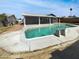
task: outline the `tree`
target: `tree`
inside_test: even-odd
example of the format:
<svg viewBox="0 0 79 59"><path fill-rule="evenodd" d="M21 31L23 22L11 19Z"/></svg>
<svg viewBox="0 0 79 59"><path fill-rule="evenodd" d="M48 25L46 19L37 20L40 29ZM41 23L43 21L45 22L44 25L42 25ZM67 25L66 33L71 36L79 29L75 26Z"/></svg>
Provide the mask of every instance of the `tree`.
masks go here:
<svg viewBox="0 0 79 59"><path fill-rule="evenodd" d="M78 16L74 15L72 16L75 18Z"/></svg>
<svg viewBox="0 0 79 59"><path fill-rule="evenodd" d="M7 16L3 14L0 15L0 20L4 20Z"/></svg>
<svg viewBox="0 0 79 59"><path fill-rule="evenodd" d="M7 26L8 24L8 22L6 18L8 17L4 14L0 14L0 22L4 25L2 26Z"/></svg>

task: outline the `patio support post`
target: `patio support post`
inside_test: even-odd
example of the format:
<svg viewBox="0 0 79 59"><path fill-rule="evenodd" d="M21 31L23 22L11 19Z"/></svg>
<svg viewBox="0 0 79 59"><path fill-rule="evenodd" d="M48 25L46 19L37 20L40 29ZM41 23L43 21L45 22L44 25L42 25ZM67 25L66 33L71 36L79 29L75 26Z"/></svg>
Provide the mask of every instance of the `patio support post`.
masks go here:
<svg viewBox="0 0 79 59"><path fill-rule="evenodd" d="M51 18L49 16L49 24L50 24L49 28L51 31Z"/></svg>
<svg viewBox="0 0 79 59"><path fill-rule="evenodd" d="M50 25L51 27L51 18L49 18Z"/></svg>
<svg viewBox="0 0 79 59"><path fill-rule="evenodd" d="M26 20L25 22L26 19L24 17L24 29L26 26Z"/></svg>
<svg viewBox="0 0 79 59"><path fill-rule="evenodd" d="M39 18L39 33L40 31L40 16Z"/></svg>
<svg viewBox="0 0 79 59"><path fill-rule="evenodd" d="M59 24L59 36L61 36L60 27L60 18L58 18Z"/></svg>

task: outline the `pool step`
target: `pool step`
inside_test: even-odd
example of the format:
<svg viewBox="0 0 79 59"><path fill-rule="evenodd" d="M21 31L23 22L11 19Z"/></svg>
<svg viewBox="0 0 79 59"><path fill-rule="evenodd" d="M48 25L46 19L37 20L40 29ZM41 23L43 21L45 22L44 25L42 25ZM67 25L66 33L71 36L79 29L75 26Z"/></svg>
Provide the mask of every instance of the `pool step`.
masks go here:
<svg viewBox="0 0 79 59"><path fill-rule="evenodd" d="M64 38L66 36L60 35L60 38Z"/></svg>

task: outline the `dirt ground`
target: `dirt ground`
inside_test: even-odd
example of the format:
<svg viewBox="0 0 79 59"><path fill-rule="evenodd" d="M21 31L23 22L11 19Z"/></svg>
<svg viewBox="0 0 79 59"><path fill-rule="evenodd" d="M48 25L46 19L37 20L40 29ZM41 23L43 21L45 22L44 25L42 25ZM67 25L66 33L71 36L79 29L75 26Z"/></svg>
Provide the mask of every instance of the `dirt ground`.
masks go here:
<svg viewBox="0 0 79 59"><path fill-rule="evenodd" d="M1 34L6 33L7 33L20 30L23 28L23 25L17 24L12 26L10 27L12 28L8 28L7 31L6 31Z"/></svg>
<svg viewBox="0 0 79 59"><path fill-rule="evenodd" d="M11 29L10 27L7 32L16 31L21 30L23 27L23 25L17 24L18 25L14 25Z"/></svg>

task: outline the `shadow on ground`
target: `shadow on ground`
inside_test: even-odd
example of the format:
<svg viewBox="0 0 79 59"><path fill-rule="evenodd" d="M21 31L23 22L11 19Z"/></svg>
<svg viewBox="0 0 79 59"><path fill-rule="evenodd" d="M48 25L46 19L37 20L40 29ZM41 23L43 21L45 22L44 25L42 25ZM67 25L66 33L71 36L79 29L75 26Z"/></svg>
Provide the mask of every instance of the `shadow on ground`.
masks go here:
<svg viewBox="0 0 79 59"><path fill-rule="evenodd" d="M51 53L52 57L49 59L79 59L79 41L76 42L67 48L62 51L57 50L57 51Z"/></svg>

